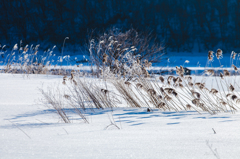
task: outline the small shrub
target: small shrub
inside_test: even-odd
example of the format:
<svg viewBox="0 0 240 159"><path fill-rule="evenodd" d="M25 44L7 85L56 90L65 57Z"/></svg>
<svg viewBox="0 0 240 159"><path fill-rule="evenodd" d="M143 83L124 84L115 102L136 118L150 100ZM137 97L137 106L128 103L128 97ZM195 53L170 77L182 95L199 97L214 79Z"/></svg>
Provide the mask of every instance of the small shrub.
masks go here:
<svg viewBox="0 0 240 159"><path fill-rule="evenodd" d="M136 30L132 29L125 32L122 32L117 29L112 29L107 32L99 36L94 39L90 39L89 50L92 62L96 65L98 69L105 69L105 67L109 67L110 71L114 73L119 73L124 74L126 71L125 67L127 66L131 67L135 64L139 64L146 60L151 64L152 62L161 61L161 58L164 54L162 45L153 40L153 36L149 33L145 33L139 34Z"/></svg>

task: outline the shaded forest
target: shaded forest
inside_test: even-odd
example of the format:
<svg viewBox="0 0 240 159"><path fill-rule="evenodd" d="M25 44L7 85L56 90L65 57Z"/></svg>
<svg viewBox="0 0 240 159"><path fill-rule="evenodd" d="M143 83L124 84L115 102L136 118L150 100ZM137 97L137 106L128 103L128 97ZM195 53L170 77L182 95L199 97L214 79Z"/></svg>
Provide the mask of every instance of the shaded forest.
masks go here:
<svg viewBox="0 0 240 159"><path fill-rule="evenodd" d="M61 48L64 38L68 37L70 38L65 45L70 46L83 46L88 40L89 33L94 29L96 31L103 31L112 27L117 27L123 30L127 30L131 28L135 28L140 32L150 30L157 37L159 41L163 41L167 49L171 51L188 51L186 52L197 51L201 52L207 50L220 48L229 50L233 48L236 52L240 47L240 1L236 0L143 0L1 0L0 9L0 42L3 44L13 45L21 40L25 43L40 43L43 48L55 45ZM76 47L72 47L72 49L79 49Z"/></svg>

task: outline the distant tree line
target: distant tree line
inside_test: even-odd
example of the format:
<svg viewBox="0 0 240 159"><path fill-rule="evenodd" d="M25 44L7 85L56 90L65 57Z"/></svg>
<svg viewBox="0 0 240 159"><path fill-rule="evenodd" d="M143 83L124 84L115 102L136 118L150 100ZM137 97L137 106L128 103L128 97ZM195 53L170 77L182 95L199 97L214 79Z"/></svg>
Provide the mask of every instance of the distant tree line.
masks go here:
<svg viewBox="0 0 240 159"><path fill-rule="evenodd" d="M11 45L21 40L26 43L40 43L47 47L53 45L61 46L65 37L71 37L66 45L84 45L88 39L88 36L93 28L96 32L105 30L114 26L126 30L133 28L137 29L139 32L148 30L158 37L159 41L164 41L166 47L172 51L190 51L194 50L203 51L220 47L223 49L236 49L240 48L240 1L236 0L144 0L1 0L0 9L0 43Z"/></svg>

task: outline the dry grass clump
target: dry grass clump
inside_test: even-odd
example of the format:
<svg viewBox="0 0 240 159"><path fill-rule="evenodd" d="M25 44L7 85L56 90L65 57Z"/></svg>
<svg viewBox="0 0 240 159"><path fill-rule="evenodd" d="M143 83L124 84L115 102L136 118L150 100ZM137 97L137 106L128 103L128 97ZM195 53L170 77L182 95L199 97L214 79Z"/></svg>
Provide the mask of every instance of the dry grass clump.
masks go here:
<svg viewBox="0 0 240 159"><path fill-rule="evenodd" d="M84 79L78 78L82 76L75 72L72 71L70 77L64 76L62 83L63 88L57 87L58 88L48 89L46 92L42 89L40 90L43 96L43 103L49 107L55 109L57 113L65 123L70 123L69 116L66 110L70 109L70 111L75 113L82 118L84 122L89 123L89 122L85 114L87 110L92 110L93 112L95 108L99 109L110 108L116 107L116 104L120 102L116 97L116 95L107 89L103 88L92 82Z"/></svg>
<svg viewBox="0 0 240 159"><path fill-rule="evenodd" d="M23 47L21 42L19 47L18 44L15 44L12 50L8 55L6 50L4 53L1 49L0 54L3 59L1 62L3 67L0 71L2 73L22 74L26 75L33 74L38 74L59 75L70 75L73 68L74 69L79 70L79 65L75 67L71 67L71 69L67 69L63 67L59 67L58 64L62 64L63 60L67 61L68 64L70 60L70 55L62 56L60 56L55 58L55 54L53 54L53 52L56 46L46 51L41 55L38 50L39 50L40 45L35 45L37 46L31 45L32 46L27 45ZM55 60L53 59L59 59L57 60L53 61ZM55 63L54 67L53 63Z"/></svg>
<svg viewBox="0 0 240 159"><path fill-rule="evenodd" d="M135 83L135 87L125 87L125 91L119 91L121 95L124 94L125 98L129 101L135 100L128 105L130 106L134 103L138 103L133 106L139 108L139 103L143 103L140 106L153 108L155 107L164 110L173 110L177 111L184 110L195 110L199 112L206 111L212 114L219 112L236 112L239 108L240 98L238 98L238 93L232 84L230 84L226 81L224 77L230 76L229 71L224 71L224 75L220 72L220 77L216 82L219 89L213 88L207 88L204 82L193 82L191 76L185 76L179 70L179 77L168 76L166 81L163 76L159 76L159 80L152 80L141 77L139 77ZM119 87L119 85L124 85L119 82L115 82L115 87ZM215 71L210 70L210 76L215 75ZM133 86L134 86L133 82L131 84ZM223 88L229 88L227 90ZM128 92L132 92L129 95Z"/></svg>
<svg viewBox="0 0 240 159"><path fill-rule="evenodd" d="M236 90L240 90L239 84L237 82L236 75L231 75L230 71L226 70L218 71L218 72L213 69L205 70L201 81L196 82L195 77L188 75L184 75L184 70L182 66L176 68L177 76L161 76L157 78L149 78L143 72L132 74L116 74L110 71L110 68L106 66L99 79L86 80L85 78L80 78L80 73L71 70L70 77L64 75L62 83L68 93L64 92L61 94L63 102L61 103L53 102L54 96L46 92L42 91L44 97L49 103L58 113L61 118L64 118L64 122L69 122L67 115L63 113L65 109L58 109L63 107L64 103L69 106L86 122L88 121L84 114L87 109L94 110L94 108L100 109L118 107L121 105L139 108L145 107L150 112L156 108L163 111L180 111L184 110L186 111L193 110L199 112L207 112L211 114L215 114L219 112L235 112L239 109L240 99L240 93ZM206 79L211 78L215 84L215 88L207 86ZM148 61L144 61L143 65L141 65L142 69L151 65ZM216 55L218 59L222 58L222 51L218 50ZM213 52L209 52L208 57L213 61ZM141 62L139 59L135 59L138 66ZM233 65L234 71L237 71L237 67ZM118 62L115 62L118 67ZM107 61L103 59L106 63Z"/></svg>
<svg viewBox="0 0 240 159"><path fill-rule="evenodd" d="M90 41L89 50L91 57L92 62L97 66L97 71L101 70L105 71L107 67L112 73L117 74L123 76L127 74L135 75L144 74L145 77L150 77L146 69L152 66L152 61L160 60L163 55L163 48L160 44L156 42L150 34L139 34L135 29L131 29L126 32L122 32L117 29L112 29L102 35L95 38L91 38Z"/></svg>
<svg viewBox="0 0 240 159"><path fill-rule="evenodd" d="M2 72L6 73L10 73L29 74L46 74L48 71L48 66L51 65L50 61L47 61L46 58L48 57L41 58L41 60L39 55L38 57L38 50L40 45L32 46L34 45L30 46L27 45L24 47L21 46L21 41L20 44L20 48L16 43L14 46L10 54L9 54L5 57L5 61L3 65L4 66L5 65L4 69L2 69ZM52 48L51 52L47 53L51 56L52 52L54 48Z"/></svg>
<svg viewBox="0 0 240 159"><path fill-rule="evenodd" d="M61 90L57 89L54 89L54 90L50 88L49 87L47 91L45 91L42 89L40 89L41 93L42 93L43 97L44 98L43 103L49 107L50 108L56 110L56 112L62 120L66 123L70 123L70 121L69 117L66 112L65 102L63 98L62 99L62 95ZM66 95L63 96L66 98Z"/></svg>

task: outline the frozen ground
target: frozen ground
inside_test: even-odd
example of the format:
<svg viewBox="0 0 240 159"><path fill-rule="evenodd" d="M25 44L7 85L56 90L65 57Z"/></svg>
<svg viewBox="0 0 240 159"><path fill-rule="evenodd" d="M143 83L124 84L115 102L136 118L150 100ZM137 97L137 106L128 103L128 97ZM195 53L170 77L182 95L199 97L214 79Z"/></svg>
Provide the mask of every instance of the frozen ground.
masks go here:
<svg viewBox="0 0 240 159"><path fill-rule="evenodd" d="M146 112L146 108L139 109L133 108L115 108L112 113L111 109L100 110L96 110L88 115L88 119L91 124L86 124L79 120L69 124L62 123L54 111L39 104L38 99L42 97L37 88L45 88L49 85L55 85L62 81L62 76L32 75L28 76L7 74L0 74L0 155L0 159L5 159L52 158L98 158L102 159L111 158L149 158L208 159L218 158L213 154L216 153L222 159L240 159L240 113L233 114L229 113L220 113L216 115L211 115L207 113L200 115L194 111L186 112L162 112L158 110L151 112ZM120 130L113 126L106 128L109 124L113 117ZM217 132L214 134L213 128Z"/></svg>

